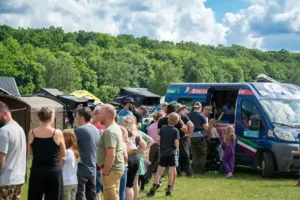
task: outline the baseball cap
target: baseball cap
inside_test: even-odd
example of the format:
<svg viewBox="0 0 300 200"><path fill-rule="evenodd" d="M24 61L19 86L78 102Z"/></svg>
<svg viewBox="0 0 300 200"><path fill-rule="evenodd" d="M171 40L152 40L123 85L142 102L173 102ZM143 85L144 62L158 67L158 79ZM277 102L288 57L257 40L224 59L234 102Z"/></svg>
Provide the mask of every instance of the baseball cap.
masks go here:
<svg viewBox="0 0 300 200"><path fill-rule="evenodd" d="M170 102L171 105L174 105L178 103L175 101Z"/></svg>
<svg viewBox="0 0 300 200"><path fill-rule="evenodd" d="M181 110L183 106L181 106L183 105L179 103L177 104L176 105L176 109L177 111Z"/></svg>
<svg viewBox="0 0 300 200"><path fill-rule="evenodd" d="M200 102L195 102L193 107L195 108L199 108L203 106L202 105Z"/></svg>
<svg viewBox="0 0 300 200"><path fill-rule="evenodd" d="M185 105L183 105L181 109L189 109L187 110L191 109Z"/></svg>
<svg viewBox="0 0 300 200"><path fill-rule="evenodd" d="M209 113L213 113L212 109L213 111L212 106L205 106L204 109L205 110L209 111Z"/></svg>
<svg viewBox="0 0 300 200"><path fill-rule="evenodd" d="M127 97L123 100L123 104L130 103L135 103L133 98L131 97Z"/></svg>

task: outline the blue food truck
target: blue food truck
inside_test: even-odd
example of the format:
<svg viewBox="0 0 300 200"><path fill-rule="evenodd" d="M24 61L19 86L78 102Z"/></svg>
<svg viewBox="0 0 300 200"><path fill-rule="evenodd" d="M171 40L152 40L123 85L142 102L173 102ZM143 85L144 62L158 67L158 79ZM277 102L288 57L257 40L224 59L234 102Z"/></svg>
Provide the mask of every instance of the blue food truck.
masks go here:
<svg viewBox="0 0 300 200"><path fill-rule="evenodd" d="M291 156L291 151L299 151L299 146L298 135L300 132L300 88L296 85L274 82L256 82L252 83L174 83L170 84L167 90L165 101L170 102L174 101L192 107L193 103L197 102L201 102L203 106L210 105L214 105L214 112L212 117L217 118L220 113L224 111L224 115L218 126L218 130L222 135L222 132L227 125L233 125L237 136L236 155L236 165L250 166L261 169L263 178L271 178L276 171L281 172L294 172L299 171L300 165L300 158Z"/></svg>

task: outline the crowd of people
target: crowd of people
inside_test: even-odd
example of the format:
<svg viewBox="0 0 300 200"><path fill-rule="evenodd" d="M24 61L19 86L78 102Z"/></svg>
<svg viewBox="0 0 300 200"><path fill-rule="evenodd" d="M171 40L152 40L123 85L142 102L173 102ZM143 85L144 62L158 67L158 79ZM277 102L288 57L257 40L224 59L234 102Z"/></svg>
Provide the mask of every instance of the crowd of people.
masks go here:
<svg viewBox="0 0 300 200"><path fill-rule="evenodd" d="M153 184L147 195L148 197L155 196L156 191L160 188L164 174L164 169L168 168L168 178L166 190L166 195L171 197L175 187L176 179L186 173L186 177L191 177L195 174L202 174L206 171L214 171L225 170L227 178L232 178L234 173L236 137L233 126L228 126L222 135L217 132L218 121L222 118L222 113L217 120L211 117L212 111L212 106L202 107L201 102L195 102L191 112L188 107L175 102L162 104L161 109L153 114L153 121L143 122L141 117L148 112L146 107L134 108L134 100L128 96L123 102L124 108L117 113L116 109L112 105L106 104L97 107L92 111L87 107L78 107L75 112L75 128L61 131L53 128L55 117L54 109L44 106L38 113L41 126L29 131L27 145L25 134L22 128L13 120L9 109L4 103L0 102L0 199L20 199L21 189L25 181L27 156L27 151L32 161L28 191L28 199L33 200L63 200L100 200L102 193L105 200L137 200L139 196L139 190L144 190L145 186L153 180ZM144 156L145 150L150 147L149 157Z"/></svg>

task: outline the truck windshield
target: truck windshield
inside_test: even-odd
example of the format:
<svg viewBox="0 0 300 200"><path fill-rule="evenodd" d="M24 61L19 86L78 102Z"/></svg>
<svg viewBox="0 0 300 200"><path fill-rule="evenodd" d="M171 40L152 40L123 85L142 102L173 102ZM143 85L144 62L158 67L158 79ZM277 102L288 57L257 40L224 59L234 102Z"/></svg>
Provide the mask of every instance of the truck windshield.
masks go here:
<svg viewBox="0 0 300 200"><path fill-rule="evenodd" d="M287 126L294 127L299 127L300 125L300 101L299 99L297 100L262 100L260 101L262 106L264 110L267 114L272 122L277 125Z"/></svg>

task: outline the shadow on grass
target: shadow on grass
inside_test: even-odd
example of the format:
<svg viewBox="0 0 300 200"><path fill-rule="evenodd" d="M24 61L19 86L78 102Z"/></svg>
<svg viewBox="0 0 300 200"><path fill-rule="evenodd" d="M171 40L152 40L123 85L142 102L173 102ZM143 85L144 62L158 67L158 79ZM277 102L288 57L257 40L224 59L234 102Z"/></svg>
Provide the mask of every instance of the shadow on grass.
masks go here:
<svg viewBox="0 0 300 200"><path fill-rule="evenodd" d="M263 179L261 175L261 170L252 168L250 167L236 166L234 176L233 180L234 179L238 179L236 180L243 179L249 181L253 181L272 180L286 180L288 179L297 180L300 175L295 173L275 173L274 177L271 179ZM206 172L206 173L199 175L194 175L194 178L209 179L220 179L220 177L224 177L225 179L225 172L223 175L222 173Z"/></svg>

